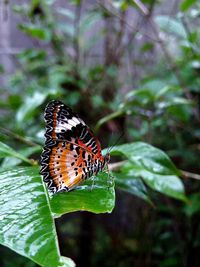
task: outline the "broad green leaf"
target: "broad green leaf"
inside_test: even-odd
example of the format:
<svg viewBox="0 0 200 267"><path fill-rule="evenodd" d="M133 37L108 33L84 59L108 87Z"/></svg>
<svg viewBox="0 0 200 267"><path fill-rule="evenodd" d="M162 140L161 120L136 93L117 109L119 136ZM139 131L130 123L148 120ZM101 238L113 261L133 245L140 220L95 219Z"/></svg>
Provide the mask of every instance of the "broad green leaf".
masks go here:
<svg viewBox="0 0 200 267"><path fill-rule="evenodd" d="M0 214L0 243L10 248L20 254L31 259L41 266L48 267L68 266L69 267L75 265L70 260L64 264L60 256L55 226L48 202L40 176L39 176L37 167L25 167L23 168L18 168L14 170L7 170L0 173L1 192L0 197L0 207L1 205Z"/></svg>
<svg viewBox="0 0 200 267"><path fill-rule="evenodd" d="M114 187L109 185L109 180L108 174L100 173L98 177L94 177L94 181L90 179L90 180L86 181L81 185L71 192L69 193L61 193L54 196L50 199L51 209L55 217L61 216L62 214L74 211L82 210L83 211L90 211L94 213L112 212L115 202L115 196Z"/></svg>
<svg viewBox="0 0 200 267"><path fill-rule="evenodd" d="M186 200L184 191L184 187L181 181L177 176L181 174L176 168L167 155L162 151L148 144L140 142L125 144L113 148L111 154L121 154L125 156L129 161L128 166L127 164L122 168L121 172L127 173L129 175L133 175L133 177L140 177L153 189L168 195L175 198L182 200Z"/></svg>
<svg viewBox="0 0 200 267"><path fill-rule="evenodd" d="M58 247L58 243L53 218L60 216L65 213L82 210L89 211L96 213L105 212L111 212L114 206L115 195L113 185L108 187L108 175L103 173L96 177L93 186L93 181L89 180L84 183L76 189L70 192L60 193L49 197L40 177L38 167L19 167L14 170L5 170L0 173L1 192L0 199L0 243L10 248L20 254L29 258L42 266L54 267L63 266L73 266L73 262L69 259L61 257Z"/></svg>
<svg viewBox="0 0 200 267"><path fill-rule="evenodd" d="M113 174L115 178L115 183L117 188L124 191L134 195L147 201L147 202L151 202L147 194L147 191L145 186L141 179L132 175L127 175L126 173L120 172L122 173L113 172Z"/></svg>
<svg viewBox="0 0 200 267"><path fill-rule="evenodd" d="M168 106L167 109L167 111L170 117L172 117L172 116L177 118L183 122L186 122L190 120L192 113L192 107L191 103L186 104L180 105L180 104Z"/></svg>
<svg viewBox="0 0 200 267"><path fill-rule="evenodd" d="M156 96L154 91L149 88L141 88L143 89L134 90L128 93L126 97L130 104L134 104L134 102L138 103L140 105L145 105L153 101L154 101L155 97Z"/></svg>
<svg viewBox="0 0 200 267"><path fill-rule="evenodd" d="M136 142L134 143L130 143L118 146L115 146L112 150L112 154L122 153L123 154L140 169L144 168L154 173L166 175L179 175L180 173L175 166L164 152L154 147L149 144L141 142Z"/></svg>
<svg viewBox="0 0 200 267"><path fill-rule="evenodd" d="M161 175L149 172L150 171L142 171L142 170L137 173L134 174L140 176L141 176L146 183L147 184L153 189L172 197L173 197L177 199L186 201L186 196L185 196L183 183L181 181L177 176L173 175ZM134 171L131 172L134 173Z"/></svg>
<svg viewBox="0 0 200 267"><path fill-rule="evenodd" d="M21 154L17 152L9 146L1 142L0 143L0 158L4 158L8 156L16 158L20 160L28 163L32 165L32 162L27 158Z"/></svg>
<svg viewBox="0 0 200 267"><path fill-rule="evenodd" d="M182 24L176 19L174 19L168 16L164 15L158 15L160 16L156 16L155 20L158 25L160 28L162 30L169 33L173 33L183 38L186 38L187 36L186 32Z"/></svg>
<svg viewBox="0 0 200 267"><path fill-rule="evenodd" d="M196 0L183 0L180 5L180 7L181 11L185 12L186 11L193 5L198 1Z"/></svg>
<svg viewBox="0 0 200 267"><path fill-rule="evenodd" d="M166 86L166 81L161 79L156 78L158 79L153 78L155 79L150 78L152 79L148 79L144 82L143 86L146 88L148 88L155 92L157 94L161 89L162 91L162 88Z"/></svg>

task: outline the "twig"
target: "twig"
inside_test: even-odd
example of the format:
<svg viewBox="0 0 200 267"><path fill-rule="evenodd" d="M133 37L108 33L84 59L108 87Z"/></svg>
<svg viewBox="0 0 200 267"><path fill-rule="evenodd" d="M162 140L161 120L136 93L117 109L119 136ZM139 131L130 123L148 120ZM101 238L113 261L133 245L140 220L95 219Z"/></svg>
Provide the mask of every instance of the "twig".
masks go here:
<svg viewBox="0 0 200 267"><path fill-rule="evenodd" d="M112 163L108 164L108 167L110 171L116 171L120 169L127 161L119 161L121 162Z"/></svg>
<svg viewBox="0 0 200 267"><path fill-rule="evenodd" d="M121 20L122 21L123 21L126 26L127 26L136 33L140 32L139 31L139 29L134 27L128 22L122 18L119 14L115 12L110 10L101 3L99 1L95 1L97 2L97 6L98 5L105 10L105 11ZM142 33L142 35L153 41L157 42L159 41L155 39L148 35L149 34Z"/></svg>
<svg viewBox="0 0 200 267"><path fill-rule="evenodd" d="M75 58L76 72L78 72L80 57L80 48L79 41L80 35L80 22L81 16L82 2L80 1L81 2L77 4L75 8L75 12L74 27L74 32L73 42L75 54Z"/></svg>
<svg viewBox="0 0 200 267"><path fill-rule="evenodd" d="M138 7L146 17L147 16L149 15L149 11L143 3L139 0L132 0Z"/></svg>
<svg viewBox="0 0 200 267"><path fill-rule="evenodd" d="M8 129L1 127L0 126L0 130L1 130L3 134L13 137L13 138L22 142L28 145L34 146L38 146L38 144L29 140L28 140L25 138L15 133Z"/></svg>
<svg viewBox="0 0 200 267"><path fill-rule="evenodd" d="M193 173L186 171L180 170L181 174L181 177L184 178L191 178L193 179L200 180L200 174ZM110 171L116 171L120 169L127 161L125 160L126 161L122 161L114 163L110 163L108 166Z"/></svg>
<svg viewBox="0 0 200 267"><path fill-rule="evenodd" d="M198 180L200 180L200 175L198 174L185 171L181 170L182 177L185 178L190 178Z"/></svg>

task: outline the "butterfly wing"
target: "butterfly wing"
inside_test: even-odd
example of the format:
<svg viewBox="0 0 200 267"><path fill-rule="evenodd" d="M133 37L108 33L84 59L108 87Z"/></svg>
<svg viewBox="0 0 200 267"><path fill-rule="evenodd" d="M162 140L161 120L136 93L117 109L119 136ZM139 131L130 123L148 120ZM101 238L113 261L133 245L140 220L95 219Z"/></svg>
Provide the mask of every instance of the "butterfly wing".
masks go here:
<svg viewBox="0 0 200 267"><path fill-rule="evenodd" d="M45 146L41 158L41 170L40 172L43 176L44 181L47 183L49 189L54 193L60 191L66 191L70 190L80 183L83 180L102 169L103 165L103 157L102 157L100 144L97 138L95 138L91 130L77 114L73 113L71 109L59 101L51 101L47 106L45 110L46 131L45 138L46 136Z"/></svg>

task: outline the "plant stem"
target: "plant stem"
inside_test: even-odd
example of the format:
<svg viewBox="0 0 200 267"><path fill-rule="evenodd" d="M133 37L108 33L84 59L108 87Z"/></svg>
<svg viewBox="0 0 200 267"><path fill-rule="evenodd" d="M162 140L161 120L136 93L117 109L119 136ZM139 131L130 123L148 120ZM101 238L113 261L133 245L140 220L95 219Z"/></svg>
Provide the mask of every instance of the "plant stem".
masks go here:
<svg viewBox="0 0 200 267"><path fill-rule="evenodd" d="M185 178L190 178L198 180L200 180L200 175L199 174L193 173L186 171L181 170L182 177Z"/></svg>
<svg viewBox="0 0 200 267"><path fill-rule="evenodd" d="M29 140L28 140L25 138L15 133L10 130L3 127L0 127L0 132L1 130L3 134L7 136L13 137L13 138L26 144L32 146L38 146L38 144Z"/></svg>
<svg viewBox="0 0 200 267"><path fill-rule="evenodd" d="M193 179L200 180L200 174L193 173L186 171L180 170L181 174L182 174L181 178L189 178ZM114 163L110 163L108 166L109 166L109 170L112 171L116 171L120 169L127 161L125 160L123 161L122 161Z"/></svg>

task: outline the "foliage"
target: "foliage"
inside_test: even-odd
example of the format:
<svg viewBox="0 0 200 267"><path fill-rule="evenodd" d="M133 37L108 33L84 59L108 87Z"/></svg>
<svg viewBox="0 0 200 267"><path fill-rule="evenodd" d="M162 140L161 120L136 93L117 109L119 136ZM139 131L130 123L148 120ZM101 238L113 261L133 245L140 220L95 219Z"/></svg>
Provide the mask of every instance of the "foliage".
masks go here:
<svg viewBox="0 0 200 267"><path fill-rule="evenodd" d="M33 260L42 266L62 266L62 260L57 243L57 238L53 219L64 214L64 213L85 210L96 213L111 212L114 206L114 184L108 185L105 174L95 178L95 185L93 186L91 180L78 187L76 190L68 194L64 193L49 197L38 174L39 170L38 167L18 167L14 169L9 169L5 170L0 173L0 178L2 185L1 202L1 211L0 215L2 219L0 237L1 243L11 248L22 255L26 256ZM112 154L118 153L122 153L127 156L128 161L124 163L121 172L121 176L114 172L113 175L117 177L117 185L127 192L135 194L148 200L148 197L140 192L141 186L137 185L143 181L132 184L129 181L129 187L125 190L124 183L126 186L128 180L131 181L141 176L152 188L179 199L185 200L184 190L182 185L177 176L178 172L167 156L162 152L144 143L134 143L136 144L123 145L113 148ZM1 143L0 157L10 156L16 157L29 163L28 159L23 157L5 144ZM73 263L65 258L66 266L73 266ZM31 249L34 244L34 251ZM145 191L144 184L142 190ZM31 231L26 231L26 229L31 229Z"/></svg>
<svg viewBox="0 0 200 267"><path fill-rule="evenodd" d="M105 186L102 178L96 183L95 187L91 190L87 183L71 194L61 194L49 199L38 173L39 173L38 167L19 167L14 170L6 170L1 172L0 179L3 185L0 202L1 204L1 228L0 237L1 243L11 248L22 255L26 256L33 260L42 266L63 266L63 260L60 255L54 222L52 218L60 216L64 213L79 210L88 210L96 213L103 212L110 212L114 204L114 191L112 187L104 189ZM64 259L65 266L74 266L70 259ZM90 193L90 198L87 197Z"/></svg>
<svg viewBox="0 0 200 267"><path fill-rule="evenodd" d="M6 101L0 100L1 115L0 152L1 164L0 179L1 183L0 208L0 243L42 266L75 266L71 259L60 256L60 252L54 219L76 211L88 211L98 214L112 211L115 205L114 186L117 190L116 207L117 225L114 231L110 224L93 222L90 230L94 235L77 234L77 226L71 221L63 222L62 227L67 226L74 235L74 239L68 234L67 251L72 251L65 256L72 256L84 266L114 266L117 262L121 266L132 266L133 262L141 266L186 266L192 256L194 262L193 266L199 266L194 251L199 249L199 183L181 180L184 176L183 169L188 171L190 176L199 177L199 145L200 133L198 129L200 114L198 107L200 82L199 73L200 62L199 53L200 40L199 30L196 26L200 7L198 1L181 0L176 14L159 14L154 11L162 4L158 1L147 0L138 5L139 1L112 1L106 6L100 0L98 4L91 4L85 11L83 1L71 1L62 7L51 1L40 1L34 0L27 4L13 6L13 10L25 21L17 26L20 31L34 41L34 46L24 50L16 56L19 66L6 84ZM113 161L110 165L111 172L109 176L103 173L95 177L95 184L89 180L68 194L58 194L53 197L49 196L39 175L38 160L44 140L43 112L45 105L51 99L60 99L79 113L95 131L104 146L115 143L116 138L123 132L122 145L117 144L110 149ZM128 12L143 13L144 19L138 28L127 19ZM83 236L86 243L92 242L82 259L78 257L77 247L84 252L89 244L78 242ZM84 215L78 219L78 226L84 227ZM133 231L131 224L135 224L139 217L141 221ZM125 203L122 210L117 198ZM93 56L97 51L99 57L93 60ZM92 221L90 217L86 222L88 227ZM132 210L133 199L136 212ZM128 209L126 219L123 213ZM144 15L146 7L149 13ZM121 217L126 222L124 226ZM115 185L111 182L114 177ZM85 257L90 253L91 258ZM2 65L1 72L5 71ZM69 233L66 229L62 232Z"/></svg>

